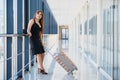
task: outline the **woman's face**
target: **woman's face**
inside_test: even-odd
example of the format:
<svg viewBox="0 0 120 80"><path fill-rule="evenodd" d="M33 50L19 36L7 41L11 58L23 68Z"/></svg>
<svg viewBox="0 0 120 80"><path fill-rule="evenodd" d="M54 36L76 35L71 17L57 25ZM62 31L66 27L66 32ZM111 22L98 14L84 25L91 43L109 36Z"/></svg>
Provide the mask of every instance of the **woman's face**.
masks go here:
<svg viewBox="0 0 120 80"><path fill-rule="evenodd" d="M36 13L36 19L39 19L39 21L42 17L42 12L38 12L40 13Z"/></svg>

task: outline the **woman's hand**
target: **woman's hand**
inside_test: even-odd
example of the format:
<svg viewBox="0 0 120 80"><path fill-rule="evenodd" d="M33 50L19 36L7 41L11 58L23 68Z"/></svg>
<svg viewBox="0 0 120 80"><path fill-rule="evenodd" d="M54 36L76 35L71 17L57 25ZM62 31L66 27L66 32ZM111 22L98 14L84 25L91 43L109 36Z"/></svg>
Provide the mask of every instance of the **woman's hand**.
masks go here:
<svg viewBox="0 0 120 80"><path fill-rule="evenodd" d="M28 32L28 36L31 37L32 36L31 32Z"/></svg>

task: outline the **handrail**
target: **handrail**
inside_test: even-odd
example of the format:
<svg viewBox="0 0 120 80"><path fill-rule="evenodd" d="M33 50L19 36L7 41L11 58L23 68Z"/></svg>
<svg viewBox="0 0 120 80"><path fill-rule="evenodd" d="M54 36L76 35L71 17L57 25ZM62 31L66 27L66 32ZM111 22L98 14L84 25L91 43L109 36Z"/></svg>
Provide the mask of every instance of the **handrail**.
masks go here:
<svg viewBox="0 0 120 80"><path fill-rule="evenodd" d="M0 34L0 37L17 37L28 36L28 34Z"/></svg>

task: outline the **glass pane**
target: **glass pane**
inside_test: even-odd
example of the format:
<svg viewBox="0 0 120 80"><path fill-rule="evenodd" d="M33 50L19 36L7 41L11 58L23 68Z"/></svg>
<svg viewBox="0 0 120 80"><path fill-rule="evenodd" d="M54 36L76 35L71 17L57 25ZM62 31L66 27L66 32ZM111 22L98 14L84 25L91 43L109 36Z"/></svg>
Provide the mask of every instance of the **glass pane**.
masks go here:
<svg viewBox="0 0 120 80"><path fill-rule="evenodd" d="M91 59L95 62L97 63L97 53L96 55L97 51L97 47L96 49L97 45L96 46L97 42L97 15L96 17L97 13L97 0L92 0L91 2L90 0L89 10L89 14L90 14L89 18L89 22L88 26L89 24L88 28L89 26L88 33L89 33L88 38L88 47L89 45L88 50L88 51L90 54ZM93 12L93 10L94 10L94 11Z"/></svg>
<svg viewBox="0 0 120 80"><path fill-rule="evenodd" d="M114 28L113 24L114 20L113 22L114 18L113 20L114 13L113 15L114 11L113 13L113 0L106 0L102 2L103 12L103 39L102 54L102 61L101 65L104 70L108 75L112 77L113 71L113 29L114 31L113 27Z"/></svg>
<svg viewBox="0 0 120 80"><path fill-rule="evenodd" d="M67 41L69 37L69 31L70 30L66 29L66 35L65 33L66 36Z"/></svg>
<svg viewBox="0 0 120 80"><path fill-rule="evenodd" d="M66 29L62 29L62 39L66 38L65 37L65 33L66 35L65 30Z"/></svg>
<svg viewBox="0 0 120 80"><path fill-rule="evenodd" d="M118 52L117 50L118 56L118 80L120 80L120 76L119 78L120 74L120 2L119 0L117 11L119 12L117 13L118 17L117 15L118 19L117 23L118 25L118 37L117 35L118 39Z"/></svg>
<svg viewBox="0 0 120 80"><path fill-rule="evenodd" d="M62 28L62 40L61 38L62 44L62 48L68 48L68 44L69 32L68 28L64 28L63 30Z"/></svg>
<svg viewBox="0 0 120 80"><path fill-rule="evenodd" d="M4 56L5 50L4 52L5 42L5 38L4 37L0 37L0 72L1 76L0 74L0 80L4 80ZM0 11L0 34L4 34L5 32L5 0L0 0L0 6L1 4Z"/></svg>

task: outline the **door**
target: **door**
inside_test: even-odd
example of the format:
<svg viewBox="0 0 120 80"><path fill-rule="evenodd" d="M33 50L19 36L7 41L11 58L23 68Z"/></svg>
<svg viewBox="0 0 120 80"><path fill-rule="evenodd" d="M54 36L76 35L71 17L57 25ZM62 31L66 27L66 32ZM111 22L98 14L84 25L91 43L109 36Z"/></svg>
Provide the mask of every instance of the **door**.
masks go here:
<svg viewBox="0 0 120 80"><path fill-rule="evenodd" d="M62 47L63 49L68 48L68 37L69 39L68 34L69 36L68 32L68 28L62 28L62 32L61 39Z"/></svg>

